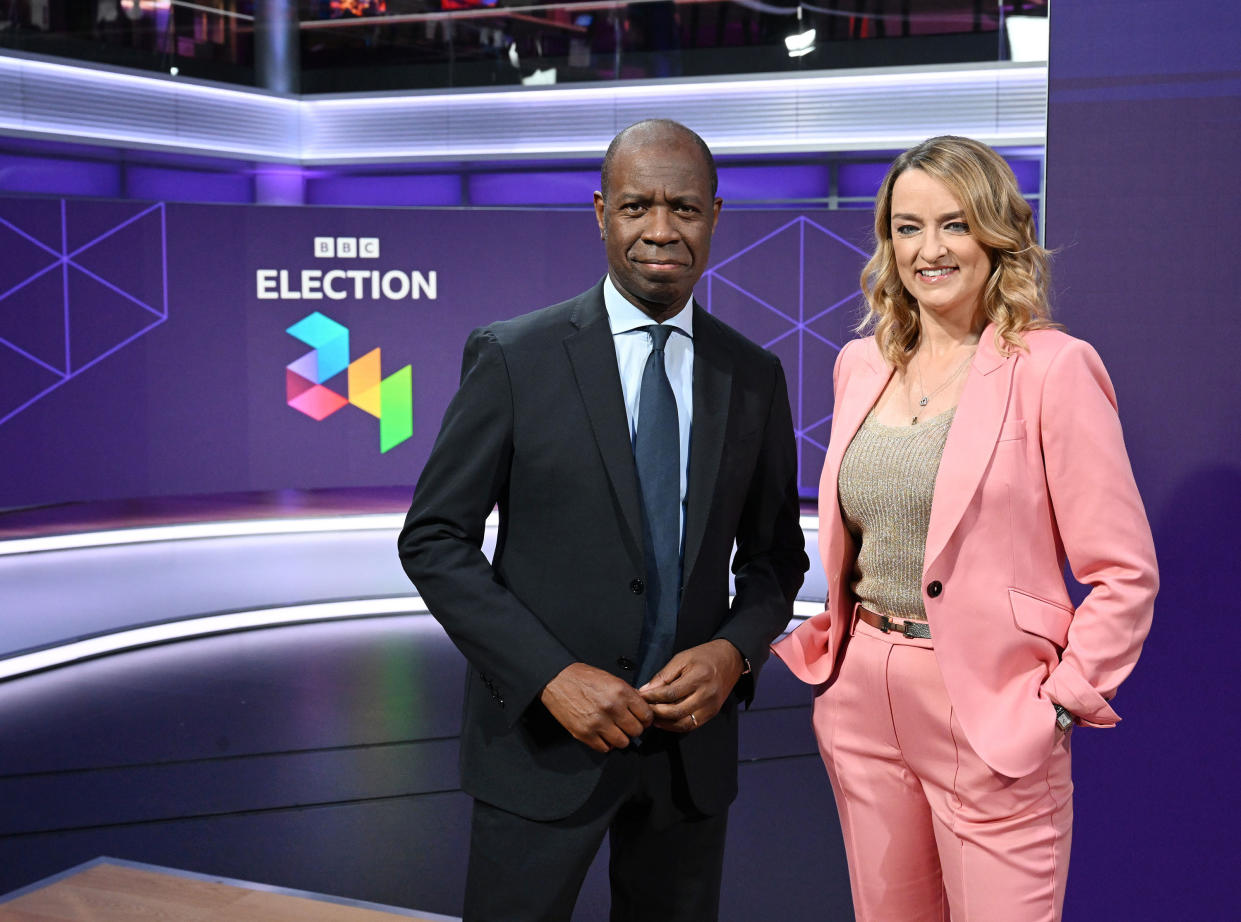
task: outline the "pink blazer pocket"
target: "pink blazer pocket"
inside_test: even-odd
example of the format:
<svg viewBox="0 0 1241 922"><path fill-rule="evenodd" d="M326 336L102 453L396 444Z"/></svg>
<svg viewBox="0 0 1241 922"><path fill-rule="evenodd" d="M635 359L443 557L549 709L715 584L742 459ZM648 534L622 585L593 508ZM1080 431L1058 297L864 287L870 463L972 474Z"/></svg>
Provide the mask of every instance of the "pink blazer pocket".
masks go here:
<svg viewBox="0 0 1241 922"><path fill-rule="evenodd" d="M1009 441L1023 439L1026 437L1025 423L1023 419L1013 419L1004 421L998 441Z"/></svg>
<svg viewBox="0 0 1241 922"><path fill-rule="evenodd" d="M1046 639L1062 650L1067 644L1067 637L1073 614L1071 610L1028 594L1019 590L1009 588L1010 603L1016 624L1022 630Z"/></svg>

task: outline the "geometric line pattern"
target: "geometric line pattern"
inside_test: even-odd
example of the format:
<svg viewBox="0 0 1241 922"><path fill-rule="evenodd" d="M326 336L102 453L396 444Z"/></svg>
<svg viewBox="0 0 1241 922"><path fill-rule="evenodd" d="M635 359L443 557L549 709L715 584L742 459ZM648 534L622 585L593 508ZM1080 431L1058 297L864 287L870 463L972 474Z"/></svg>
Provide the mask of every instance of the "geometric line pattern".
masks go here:
<svg viewBox="0 0 1241 922"><path fill-rule="evenodd" d="M798 216L732 253L704 273L706 311L717 315L780 357L789 381L799 462L798 485L803 497L814 498L832 419L831 370L841 347L852 336L857 317L850 309L860 305L859 273L869 254L838 234L805 216Z"/></svg>
<svg viewBox="0 0 1241 922"><path fill-rule="evenodd" d="M350 403L380 421L380 452L384 453L412 437L412 368L408 364L385 378L381 376L381 350L376 347L352 362L349 358L349 329L320 312L313 312L286 329L287 333L313 348L286 366L286 399L289 406L319 422ZM347 397L327 387L324 383L341 372L347 372Z"/></svg>
<svg viewBox="0 0 1241 922"><path fill-rule="evenodd" d="M60 273L59 304L39 297L35 306L44 319L63 326L63 352L54 360L49 356L42 356L0 335L0 369L15 370L9 381L20 383L22 377L38 375L36 368L55 376L52 383L21 399L16 406L0 405L0 425L168 320L168 293L166 211L163 202L153 205L108 228L70 251L68 243L70 226L66 199L60 202L59 248L50 246L15 222L0 217L0 229L16 236L44 253L49 261L0 293L0 315L39 281ZM81 261L115 235L149 216L158 216L161 284L152 303L92 270ZM146 317L139 328L94 345L99 351L76 365L73 360L75 343L85 339L88 332L95 341L99 339L100 331L79 329L75 338L72 308L89 309L71 295L71 287L86 282L82 301L88 300L87 293L99 293L100 288L143 312Z"/></svg>

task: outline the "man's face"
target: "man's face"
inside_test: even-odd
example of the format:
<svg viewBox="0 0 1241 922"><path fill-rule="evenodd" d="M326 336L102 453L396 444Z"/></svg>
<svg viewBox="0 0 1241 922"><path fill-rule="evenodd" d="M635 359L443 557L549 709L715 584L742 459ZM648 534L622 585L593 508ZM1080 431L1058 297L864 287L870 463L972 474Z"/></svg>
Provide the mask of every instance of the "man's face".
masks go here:
<svg viewBox="0 0 1241 922"><path fill-rule="evenodd" d="M711 237L718 220L722 199L712 197L708 167L695 143L676 131L633 132L615 152L609 172L607 193L595 192L594 201L599 228L605 244L611 278L622 295L659 323L680 312L708 263Z"/></svg>

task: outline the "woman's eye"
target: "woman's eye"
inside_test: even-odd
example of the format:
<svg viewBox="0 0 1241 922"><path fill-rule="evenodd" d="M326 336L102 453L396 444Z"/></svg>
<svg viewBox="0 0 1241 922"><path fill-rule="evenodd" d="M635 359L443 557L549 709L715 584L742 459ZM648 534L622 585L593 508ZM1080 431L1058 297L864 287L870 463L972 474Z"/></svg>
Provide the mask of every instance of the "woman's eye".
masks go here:
<svg viewBox="0 0 1241 922"><path fill-rule="evenodd" d="M899 236L909 236L917 232L918 228L913 225L906 224L897 226L896 233Z"/></svg>
<svg viewBox="0 0 1241 922"><path fill-rule="evenodd" d="M967 223L963 221L955 221L947 224L946 229L951 232L961 234L969 234L969 227Z"/></svg>

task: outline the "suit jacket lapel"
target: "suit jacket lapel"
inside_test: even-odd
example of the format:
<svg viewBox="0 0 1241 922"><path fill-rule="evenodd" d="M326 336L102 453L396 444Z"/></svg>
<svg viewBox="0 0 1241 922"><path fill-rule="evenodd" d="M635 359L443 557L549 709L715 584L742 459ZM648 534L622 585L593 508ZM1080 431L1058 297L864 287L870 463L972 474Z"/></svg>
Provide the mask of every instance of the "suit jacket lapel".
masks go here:
<svg viewBox="0 0 1241 922"><path fill-rule="evenodd" d="M980 483L996 446L1005 416L1017 357L1001 355L995 346L994 325L989 325L984 330L947 439L936 479L925 553L925 565L930 565L943 550L964 514Z"/></svg>
<svg viewBox="0 0 1241 922"><path fill-rule="evenodd" d="M831 436L820 483L819 498L820 527L829 527L837 530L836 540L830 543L833 559L825 562L828 568L842 569L847 546L851 544L839 510L838 479L844 453L891 378L893 370L882 358L871 340L852 347L867 350L847 381L839 381L842 388L841 401L833 417Z"/></svg>
<svg viewBox="0 0 1241 922"><path fill-rule="evenodd" d="M733 360L720 337L713 318L695 304L694 330L693 412L689 458L688 492L683 557L684 574L691 572L703 540L717 481L724 444L732 392Z"/></svg>
<svg viewBox="0 0 1241 922"><path fill-rule="evenodd" d="M636 548L641 549L643 532L640 500L628 423L613 340L600 286L583 296L572 321L576 329L564 342L602 461Z"/></svg>

